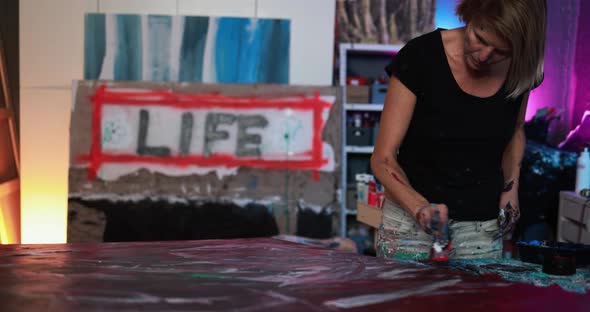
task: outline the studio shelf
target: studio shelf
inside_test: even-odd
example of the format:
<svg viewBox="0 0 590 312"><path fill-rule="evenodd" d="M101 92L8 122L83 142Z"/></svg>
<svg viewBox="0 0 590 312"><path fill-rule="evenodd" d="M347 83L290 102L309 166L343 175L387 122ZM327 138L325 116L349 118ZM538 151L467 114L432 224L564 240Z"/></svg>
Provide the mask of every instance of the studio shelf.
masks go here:
<svg viewBox="0 0 590 312"><path fill-rule="evenodd" d="M374 146L346 146L345 149L347 153L370 154L372 154L374 149Z"/></svg>
<svg viewBox="0 0 590 312"><path fill-rule="evenodd" d="M347 229L347 216L357 216L362 210L357 213L358 209L348 209L348 207L356 205L356 203L347 202L347 194L348 186L355 183L355 181L349 181L348 173L348 169L349 158L357 160L364 157L369 158L374 150L373 146L362 146L348 145L353 143L348 141L347 136L347 115L360 113L371 112L376 115L383 110L383 104L364 103L372 100L363 100L359 99L350 103L347 102L347 87L346 83L347 75L377 78L380 73L374 72L373 68L382 71L381 75L386 73L382 70L385 66L384 62L389 62L391 58L401 49L403 45L363 44L341 43L339 47L340 63L339 81L342 88L343 100L343 108L341 112L342 140L341 159L341 184L345 191L341 192L340 203L340 211L345 213L340 213L339 228L341 237L346 237ZM374 212L370 221L374 223ZM364 213L360 221L366 219Z"/></svg>
<svg viewBox="0 0 590 312"><path fill-rule="evenodd" d="M381 104L375 104L355 103L351 103L349 104L345 104L344 108L348 111L382 111L383 109L383 105Z"/></svg>

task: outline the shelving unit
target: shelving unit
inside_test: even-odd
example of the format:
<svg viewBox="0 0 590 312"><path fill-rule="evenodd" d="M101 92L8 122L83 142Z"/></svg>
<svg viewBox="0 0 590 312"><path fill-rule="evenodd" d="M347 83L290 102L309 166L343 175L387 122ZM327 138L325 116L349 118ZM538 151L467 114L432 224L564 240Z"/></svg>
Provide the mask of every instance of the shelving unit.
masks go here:
<svg viewBox="0 0 590 312"><path fill-rule="evenodd" d="M355 103L351 103L349 104L345 104L344 108L348 111L382 111L383 107L383 105L377 104L365 104Z"/></svg>
<svg viewBox="0 0 590 312"><path fill-rule="evenodd" d="M355 154L370 157L373 151L373 146L353 146L347 144L347 133L346 129L347 113L352 111L361 112L380 112L383 108L383 104L358 103L347 103L347 88L346 84L347 72L347 67L349 59L349 53L354 52L372 54L381 58L391 53L391 57L404 46L402 45L361 44L342 43L339 47L340 59L340 67L339 78L343 93L343 107L341 119L342 123L342 142L341 167L341 184L343 188L340 195L340 202L341 204L340 211L345 213L339 213L340 229L340 237L347 237L347 217L353 215L357 215L356 206L356 202L352 203L347 203L347 194L350 184L354 188L354 181L348 181L347 176L349 155ZM381 68L387 64L382 64ZM348 209L354 207L354 209Z"/></svg>
<svg viewBox="0 0 590 312"><path fill-rule="evenodd" d="M354 153L363 154L372 154L374 147L372 146L348 146L348 145L345 147L347 155L348 154Z"/></svg>

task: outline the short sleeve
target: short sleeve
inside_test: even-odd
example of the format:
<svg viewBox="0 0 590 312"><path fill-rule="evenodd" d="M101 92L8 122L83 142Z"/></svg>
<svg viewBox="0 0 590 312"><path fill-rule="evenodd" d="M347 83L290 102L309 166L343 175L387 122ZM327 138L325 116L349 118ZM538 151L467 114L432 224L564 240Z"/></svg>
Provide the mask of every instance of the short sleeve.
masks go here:
<svg viewBox="0 0 590 312"><path fill-rule="evenodd" d="M420 73L422 72L421 67L423 60L420 60L420 55L421 49L417 46L415 38L409 42L395 55L391 61L385 68L385 70L389 77L394 76L398 79L411 91L416 95L420 94L421 88Z"/></svg>

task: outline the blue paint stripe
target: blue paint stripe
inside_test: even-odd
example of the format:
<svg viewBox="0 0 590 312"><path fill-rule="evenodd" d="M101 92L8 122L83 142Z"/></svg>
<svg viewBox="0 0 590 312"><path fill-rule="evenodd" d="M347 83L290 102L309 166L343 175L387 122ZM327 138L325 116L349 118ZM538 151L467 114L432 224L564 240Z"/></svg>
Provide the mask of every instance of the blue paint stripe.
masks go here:
<svg viewBox="0 0 590 312"><path fill-rule="evenodd" d="M266 24L265 44L262 48L261 58L263 61L259 69L259 74L256 80L262 83L272 83L289 84L290 37L290 21L286 20L268 20Z"/></svg>
<svg viewBox="0 0 590 312"><path fill-rule="evenodd" d="M255 21L243 18L220 18L218 22L218 31L216 35L216 58L215 63L218 82L225 83L288 83L289 77L290 22L285 20L259 19Z"/></svg>
<svg viewBox="0 0 590 312"><path fill-rule="evenodd" d="M238 74L243 70L240 66L239 57L241 51L242 41L242 31L248 22L248 19L240 18L218 18L217 23L217 31L214 50L215 52L215 67L217 82L222 83L233 83L238 82Z"/></svg>
<svg viewBox="0 0 590 312"><path fill-rule="evenodd" d="M258 83L257 78L262 61L261 56L263 44L265 40L265 32L267 21L265 20L258 20L256 21L243 19L246 21L245 25L241 30L241 37L243 50L238 51L239 55L238 56L240 68L236 82L241 83Z"/></svg>
<svg viewBox="0 0 590 312"><path fill-rule="evenodd" d="M166 81L175 80L177 77L170 77L170 63L171 54L172 20L172 16L162 16L150 15L148 18L148 48L150 52L149 55L148 65L151 72L151 81Z"/></svg>
<svg viewBox="0 0 590 312"><path fill-rule="evenodd" d="M179 80L185 82L201 82L203 74L203 61L204 57L206 40L208 31L209 21L209 17L185 17L184 22L184 30L181 49L181 56L179 72Z"/></svg>
<svg viewBox="0 0 590 312"><path fill-rule="evenodd" d="M117 44L116 49L114 75L114 80L124 80L135 81L142 80L142 42L141 17L137 15L116 15Z"/></svg>
<svg viewBox="0 0 590 312"><path fill-rule="evenodd" d="M89 80L95 80L99 78L105 54L106 45L105 41L106 41L105 14L86 14L85 19L84 55L84 79Z"/></svg>

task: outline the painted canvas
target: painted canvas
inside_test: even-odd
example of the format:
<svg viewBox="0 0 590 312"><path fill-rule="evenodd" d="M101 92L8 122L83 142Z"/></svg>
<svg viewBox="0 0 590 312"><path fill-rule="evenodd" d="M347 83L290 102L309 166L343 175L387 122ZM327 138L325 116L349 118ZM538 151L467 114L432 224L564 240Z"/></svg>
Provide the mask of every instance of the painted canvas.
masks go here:
<svg viewBox="0 0 590 312"><path fill-rule="evenodd" d="M220 83L268 83L289 84L290 36L290 21L285 19L261 19L226 17L109 14L96 14L92 13L85 16L84 79L89 80L160 81Z"/></svg>
<svg viewBox="0 0 590 312"><path fill-rule="evenodd" d="M396 44L407 41L427 32L434 30L436 0L352 0L337 0L337 42L344 43L365 43Z"/></svg>

